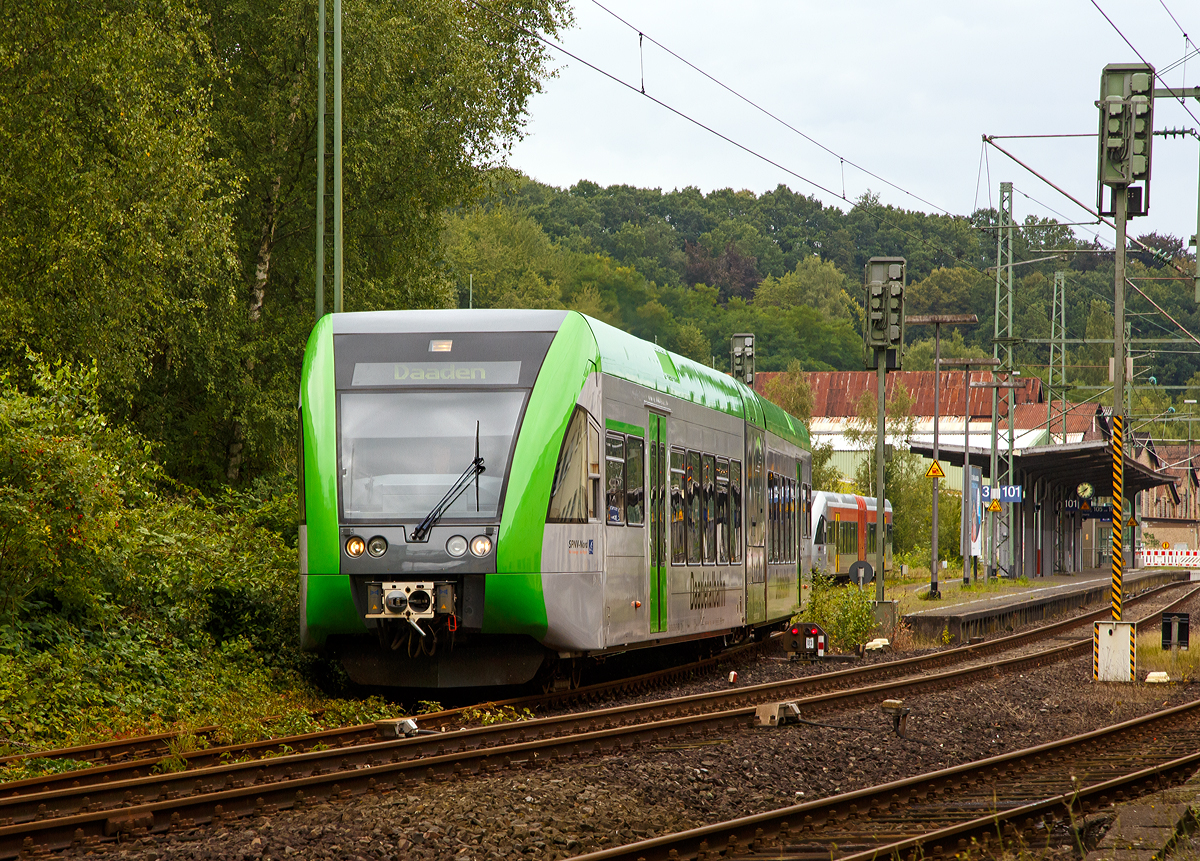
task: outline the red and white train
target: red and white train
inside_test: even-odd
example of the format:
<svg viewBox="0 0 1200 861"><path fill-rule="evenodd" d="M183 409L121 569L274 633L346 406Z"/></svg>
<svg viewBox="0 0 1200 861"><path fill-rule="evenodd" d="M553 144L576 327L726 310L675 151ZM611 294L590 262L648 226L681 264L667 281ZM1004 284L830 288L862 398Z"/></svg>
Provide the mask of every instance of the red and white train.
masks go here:
<svg viewBox="0 0 1200 861"><path fill-rule="evenodd" d="M814 568L837 580L848 580L852 564L861 560L869 561L874 571L879 571L877 544L877 498L819 491L813 493L811 513ZM884 516L886 528L884 569L890 572L892 564L893 519L891 502L884 499Z"/></svg>

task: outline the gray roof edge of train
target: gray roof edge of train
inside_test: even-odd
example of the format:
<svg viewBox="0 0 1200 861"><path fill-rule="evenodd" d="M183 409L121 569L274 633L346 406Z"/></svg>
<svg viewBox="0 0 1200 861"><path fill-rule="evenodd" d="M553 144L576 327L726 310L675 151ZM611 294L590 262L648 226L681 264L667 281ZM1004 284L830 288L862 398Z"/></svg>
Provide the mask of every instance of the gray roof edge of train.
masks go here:
<svg viewBox="0 0 1200 861"><path fill-rule="evenodd" d="M345 312L332 315L333 334L423 333L454 332L558 332L569 311L563 310L516 309L424 309L359 312Z"/></svg>
<svg viewBox="0 0 1200 861"><path fill-rule="evenodd" d="M843 505L854 505L859 495L852 493L847 493L828 491L814 491L814 495L818 494L822 494L827 501ZM892 511L892 503L890 499L885 498L885 511ZM867 500L874 499L874 497L864 496L863 499Z"/></svg>

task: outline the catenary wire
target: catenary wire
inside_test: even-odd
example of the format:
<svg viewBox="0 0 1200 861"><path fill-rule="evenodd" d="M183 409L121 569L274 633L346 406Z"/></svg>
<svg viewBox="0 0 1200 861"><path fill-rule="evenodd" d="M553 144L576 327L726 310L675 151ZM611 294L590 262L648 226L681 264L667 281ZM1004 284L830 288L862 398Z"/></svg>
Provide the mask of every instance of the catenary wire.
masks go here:
<svg viewBox="0 0 1200 861"><path fill-rule="evenodd" d="M1112 19L1100 6L1096 0L1089 0L1092 4L1112 27L1122 39L1146 66L1152 66L1125 35ZM1184 96L1181 94L1176 97L1180 104L1192 119L1200 125L1200 121L1187 104ZM1171 89L1156 70L1153 76L1161 82L1164 87Z"/></svg>
<svg viewBox="0 0 1200 861"><path fill-rule="evenodd" d="M484 13L500 19L549 47L577 61L623 87L648 99L666 110L755 157L833 197L855 206L859 203L783 165L713 128L649 93L642 93L638 87L630 84L612 73L586 60L514 19L487 6L480 0L466 0ZM920 235L913 233L876 211L885 208L877 204L873 207L864 204L863 209L867 214L894 229L918 244L926 246L955 261L957 265L964 265L960 255ZM964 267L986 276L987 272L968 262ZM950 215L951 218L962 217Z"/></svg>
<svg viewBox="0 0 1200 861"><path fill-rule="evenodd" d="M842 162L947 215L954 215L947 210L894 183L846 158L799 129L769 110L743 95L711 74L680 55L628 21L597 0L592 0L593 4L647 40L710 81L745 103L788 129Z"/></svg>

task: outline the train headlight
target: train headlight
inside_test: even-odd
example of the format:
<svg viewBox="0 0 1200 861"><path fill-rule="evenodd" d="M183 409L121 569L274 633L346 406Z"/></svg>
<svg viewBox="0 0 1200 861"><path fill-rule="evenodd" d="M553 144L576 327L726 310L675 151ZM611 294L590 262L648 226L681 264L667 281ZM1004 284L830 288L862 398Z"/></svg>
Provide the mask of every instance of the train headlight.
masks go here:
<svg viewBox="0 0 1200 861"><path fill-rule="evenodd" d="M489 536L483 535L479 535L472 539L470 546L471 553L477 557L483 557L490 553L492 546L492 542Z"/></svg>
<svg viewBox="0 0 1200 861"><path fill-rule="evenodd" d="M402 613L408 605L408 599L404 592L399 590L392 590L387 593L384 599L384 605L389 612L396 613Z"/></svg>
<svg viewBox="0 0 1200 861"><path fill-rule="evenodd" d="M362 538L358 536L353 536L346 541L345 548L347 555L353 558L357 558L362 555L366 548L366 544Z"/></svg>
<svg viewBox="0 0 1200 861"><path fill-rule="evenodd" d="M463 536L455 535L450 538L446 544L446 550L449 555L456 558L463 556L467 552L468 546L467 541Z"/></svg>
<svg viewBox="0 0 1200 861"><path fill-rule="evenodd" d="M368 541L367 546L367 552L374 557L381 557L386 553L388 546L386 539L381 536L375 536Z"/></svg>

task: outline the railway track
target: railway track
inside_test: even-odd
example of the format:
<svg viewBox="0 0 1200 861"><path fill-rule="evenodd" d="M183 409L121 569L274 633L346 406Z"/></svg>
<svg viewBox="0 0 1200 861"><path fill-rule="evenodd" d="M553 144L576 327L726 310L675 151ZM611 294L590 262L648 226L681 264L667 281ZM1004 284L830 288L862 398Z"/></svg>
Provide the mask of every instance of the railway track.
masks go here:
<svg viewBox="0 0 1200 861"><path fill-rule="evenodd" d="M955 854L976 846L985 854L998 854L998 842L1037 835L1036 843L1044 843L1047 831L1055 827L1075 828L1083 816L1111 804L1180 783L1200 768L1200 699L1164 711L1058 741L890 783L581 856L576 861L673 861L677 859L774 859L778 861L816 861L833 857L841 861L872 861L883 858L914 859Z"/></svg>
<svg viewBox="0 0 1200 861"><path fill-rule="evenodd" d="M306 734L194 750L171 755L170 744L179 734L166 734L2 758L0 763L36 757L75 759L93 764L88 768L35 777L0 785L0 796L50 791L66 787L121 782L170 770L207 768L245 760L266 758L329 748L346 748L378 741L378 726L371 724L333 728ZM1019 634L921 656L854 667L767 686L766 697L809 696L868 682L967 662L1027 647L1108 615L1107 607ZM594 703L620 695L643 694L694 675L715 672L720 661L769 646L766 640L729 649L720 655L678 667L572 690L501 700L482 705L493 711L507 707L536 713L574 705ZM422 729L442 731L460 730L468 710L479 706L444 710L415 717ZM1182 584L1167 584L1128 598L1126 604L1132 607L1158 597ZM745 699L741 692L756 689L744 688L704 696L717 709L723 700L733 702ZM208 726L196 732L201 738L218 728ZM1191 595L1191 591L1170 605L1181 604Z"/></svg>
<svg viewBox="0 0 1200 861"><path fill-rule="evenodd" d="M838 675L843 686L866 678L873 669L883 677L922 668L917 658L863 668L682 698L392 740L373 742L186 771L113 780L48 789L10 784L0 788L0 859L37 847L60 849L126 834L219 821L229 817L305 805L315 798L334 798L501 768L530 767L568 757L636 750L645 745L689 739L714 739L744 730L759 703L808 695L800 702L806 713L868 700L876 701L883 695L933 689L1070 657L1090 647L1090 638L1002 661L970 665L954 670L825 693L821 692ZM986 657L1007 641L1010 648L1030 641L1028 633L955 650L962 657ZM1041 636L1054 636L1056 629L1084 624L1094 613L1051 626ZM1192 597L1192 591L1155 616ZM89 776L91 769L68 776Z"/></svg>
<svg viewBox="0 0 1200 861"><path fill-rule="evenodd" d="M174 737L157 736L120 742L107 760L93 767L0 784L0 797L47 793L96 785L113 785L183 770L203 769L331 748L342 749L371 744L379 740L378 726L370 724L324 730L307 734L185 752L169 761L164 751L156 750L150 756L127 758L130 752L165 743ZM674 713L679 709L704 708L711 711L733 704L801 696L811 697L809 708L819 708L818 694L979 659L1032 645L1108 615L1106 608L1037 629L988 642L917 657L891 661L763 685L676 699L674 705L651 704L651 708ZM493 710L505 707L538 711L601 699L619 694L643 693L696 673L715 670L717 657L697 663L571 691L503 700L486 705ZM422 729L446 732L461 729L468 707L426 714L417 718ZM1149 600L1174 587L1165 585L1127 600L1129 606ZM719 658L763 647L763 642L730 649ZM94 758L101 752L99 744L73 750ZM872 697L880 688L864 687L862 697ZM1184 602L1194 592L1189 592L1160 613ZM13 818L0 807L0 822ZM844 696L836 699L843 705L850 703ZM1076 641L1075 650L1084 648Z"/></svg>

